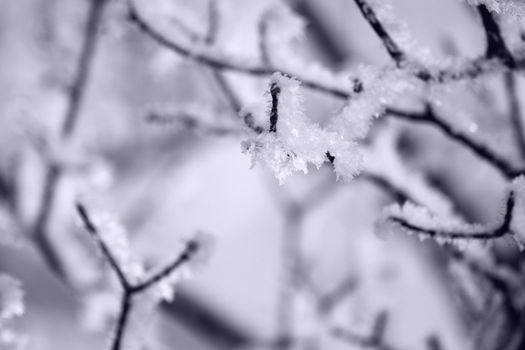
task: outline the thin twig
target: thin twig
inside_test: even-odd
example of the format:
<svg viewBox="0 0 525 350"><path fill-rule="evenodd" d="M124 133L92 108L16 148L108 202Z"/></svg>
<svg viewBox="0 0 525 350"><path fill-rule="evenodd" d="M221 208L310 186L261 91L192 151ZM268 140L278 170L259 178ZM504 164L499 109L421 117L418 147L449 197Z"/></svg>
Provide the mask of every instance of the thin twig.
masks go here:
<svg viewBox="0 0 525 350"><path fill-rule="evenodd" d="M147 289L171 275L172 273L190 260L198 250L200 245L195 241L191 240L186 246L182 253L171 263L166 266L160 271L150 277L144 281L135 285L130 288L130 293L139 293Z"/></svg>
<svg viewBox="0 0 525 350"><path fill-rule="evenodd" d="M525 170L515 168L510 162L487 147L475 141L463 133L455 129L436 114L430 104L426 104L426 108L421 112L410 112L393 108L387 108L385 113L394 117L401 119L409 120L415 122L432 124L442 131L446 135L474 153L482 159L494 167L508 180L525 173Z"/></svg>
<svg viewBox="0 0 525 350"><path fill-rule="evenodd" d="M388 53L399 67L405 59L405 55L400 48L395 42L387 31L384 26L379 19L376 14L372 7L364 0L355 0L355 2L362 14L365 19L370 25L383 44Z"/></svg>
<svg viewBox="0 0 525 350"><path fill-rule="evenodd" d="M117 276L121 285L127 290L131 285L116 259L113 255L110 249L105 242L98 231L97 227L92 221L83 205L77 202L76 208L79 215L86 230L96 242L108 263Z"/></svg>

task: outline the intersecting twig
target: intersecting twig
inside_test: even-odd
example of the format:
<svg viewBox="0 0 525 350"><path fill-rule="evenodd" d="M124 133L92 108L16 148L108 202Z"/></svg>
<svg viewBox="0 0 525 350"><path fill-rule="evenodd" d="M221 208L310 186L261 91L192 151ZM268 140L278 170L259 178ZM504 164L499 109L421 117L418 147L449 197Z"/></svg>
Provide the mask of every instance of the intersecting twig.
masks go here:
<svg viewBox="0 0 525 350"><path fill-rule="evenodd" d="M178 257L158 272L153 274L139 282L131 282L117 259L113 254L110 247L104 240L95 224L90 217L86 209L82 204L78 203L75 207L86 230L96 242L109 265L111 269L116 275L122 290L121 303L118 315L113 338L110 348L112 350L118 350L122 349L125 333L133 305L132 301L134 297L152 288L162 281L166 279L176 271L191 260L200 248L200 243L195 240L190 240Z"/></svg>

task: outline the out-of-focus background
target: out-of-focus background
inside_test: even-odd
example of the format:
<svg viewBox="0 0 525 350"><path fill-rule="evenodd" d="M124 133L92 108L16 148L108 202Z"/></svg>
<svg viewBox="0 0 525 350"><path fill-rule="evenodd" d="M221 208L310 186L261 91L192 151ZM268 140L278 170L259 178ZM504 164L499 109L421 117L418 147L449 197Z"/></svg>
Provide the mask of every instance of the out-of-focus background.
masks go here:
<svg viewBox="0 0 525 350"><path fill-rule="evenodd" d="M111 212L127 227L134 250L150 265L166 263L176 251L182 236L201 230L215 234L217 243L209 264L178 290L173 303L160 306L158 314L143 320L150 339L148 349L206 349L253 348L249 340L268 340L278 336L277 318L286 258L282 253L287 234L299 234L311 279L326 294L346 280L352 286L327 319L363 335L368 333L378 312L389 311L387 339L399 349L425 349L429 337L439 337L443 350L466 349L471 345L465 307L439 245L404 235L376 236L375 229L383 208L396 200L372 182L358 179L347 183L337 181L329 166L287 178L283 186L261 163L252 168L250 157L241 152L241 137L209 134L178 123L152 124L145 117L152 111L171 111L188 102L226 112L226 125L237 120L209 69L159 46L129 22L124 1L109 1L104 14L92 70L73 140L57 152L66 159L87 155L91 163L62 177L50 221L50 237L59 250L69 284L53 272L30 243L18 248L0 246L0 269L22 280L26 298L26 312L13 326L28 337L28 349L103 349L112 325L96 319L97 307L105 308L104 300L87 305L82 287L97 267L84 233L74 222L73 201L80 196L92 206ZM44 165L40 142L43 135L54 135L63 118L80 50L89 0L19 0L0 2L0 171L17 193L17 210L23 222L31 222L36 214L44 180ZM432 186L452 199L456 210L470 221L487 222L493 219L503 195L504 184L497 173L434 129L392 120L379 120L378 134L384 128L396 130L396 141L388 142L389 133L381 136L384 155L397 154L408 170L422 175ZM304 19L307 34L294 42L292 53L322 63L335 71L365 64L384 64L389 60L382 46L351 0L295 0L287 4ZM395 0L393 13L404 21L415 39L437 60L453 57L473 57L483 53L485 38L474 9L457 0ZM509 143L508 110L501 76L456 86L440 98L449 118L465 130L472 127L478 136L513 160L520 159ZM257 57L257 17L275 1L221 0L217 2L221 19L216 44L230 52ZM352 346L324 333L310 295L299 293L294 297L293 317L294 333L315 337L325 349L348 349ZM201 33L207 25L207 1L155 0L149 6L164 6L158 12ZM268 80L231 74L226 76L245 105L262 99ZM342 107L342 102L312 91L305 94L307 115L320 122ZM505 241L495 248L503 259L513 259L517 251ZM378 163L380 171L396 166L386 160Z"/></svg>

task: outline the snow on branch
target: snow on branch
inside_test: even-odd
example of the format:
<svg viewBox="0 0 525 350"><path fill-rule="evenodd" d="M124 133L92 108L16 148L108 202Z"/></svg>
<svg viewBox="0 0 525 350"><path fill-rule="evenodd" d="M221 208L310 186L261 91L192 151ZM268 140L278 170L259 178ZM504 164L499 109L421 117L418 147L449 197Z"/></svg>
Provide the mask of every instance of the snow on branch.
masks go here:
<svg viewBox="0 0 525 350"><path fill-rule="evenodd" d="M194 269L206 263L209 255L212 243L211 236L203 233L197 234L187 242L184 248L174 260L158 271L150 274L143 269L141 263L132 255L125 233L122 229L107 217L93 219L82 204L78 203L76 208L82 223L85 229L97 243L104 257L117 277L122 291L114 335L110 349L115 350L125 349L125 333L130 321L134 301L138 296L142 296L149 300L146 304L152 307L162 299L172 300L173 294L173 286L189 273L188 269Z"/></svg>
<svg viewBox="0 0 525 350"><path fill-rule="evenodd" d="M518 177L510 184L502 212L494 223L486 225L466 223L454 217L445 218L436 216L426 209L408 202L402 206L394 205L385 209L384 222L387 226L380 227L380 230L389 230L398 228L409 234L416 234L422 240L433 238L440 244L466 242L477 240L483 242L496 239L505 236L511 237L522 250L525 238L524 230L525 216L525 176Z"/></svg>
<svg viewBox="0 0 525 350"><path fill-rule="evenodd" d="M266 104L255 106L250 113L258 120L266 120L265 132L243 142L243 151L252 155L252 163L260 162L264 163L271 168L281 182L294 171L302 171L307 174L309 164L319 168L327 161L327 151L334 157L334 166L337 176L343 179L351 179L357 174L361 166L361 157L356 139L345 139L341 133L322 128L317 124L309 121L304 112L303 98L299 81L277 73L272 76L266 96Z"/></svg>

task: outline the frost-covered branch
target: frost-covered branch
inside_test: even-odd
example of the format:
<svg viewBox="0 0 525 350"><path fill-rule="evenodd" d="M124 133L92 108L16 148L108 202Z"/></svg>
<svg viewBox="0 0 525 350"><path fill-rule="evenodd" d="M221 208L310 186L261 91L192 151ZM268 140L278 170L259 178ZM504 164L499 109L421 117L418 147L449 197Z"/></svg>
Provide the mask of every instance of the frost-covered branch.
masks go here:
<svg viewBox="0 0 525 350"><path fill-rule="evenodd" d="M443 219L435 217L426 210L407 203L401 209L399 206L391 207L387 212L387 221L396 225L409 233L414 233L420 236L421 239L429 238L433 238L440 242L454 242L457 240L476 240L485 241L499 238L508 235L514 236L511 226L515 210L516 194L510 190L506 200L503 217L496 224L488 226L466 224L460 221L452 219ZM521 215L521 213L516 213L516 216Z"/></svg>
<svg viewBox="0 0 525 350"><path fill-rule="evenodd" d="M120 305L113 338L110 349L115 350L123 349L125 333L133 306L133 300L137 297L156 288L161 290L166 288L161 284L176 282L180 279L176 274L188 264L201 264L206 260L209 247L209 242L207 236L201 235L189 240L180 254L170 263L157 272L146 277L141 267L134 266L127 251L113 252L113 249L125 250L122 238L112 233L103 233L89 215L83 204L77 203L76 208L83 225L86 230L96 242L106 260L117 277L122 291L120 299ZM160 300L159 296L153 298ZM159 294L159 290L153 294Z"/></svg>
<svg viewBox="0 0 525 350"><path fill-rule="evenodd" d="M400 48L395 42L385 28L376 14L374 10L366 0L355 0L355 2L361 12L363 16L370 25L381 41L382 41L383 45L393 60L396 62L397 66L400 66L405 59L405 55Z"/></svg>

